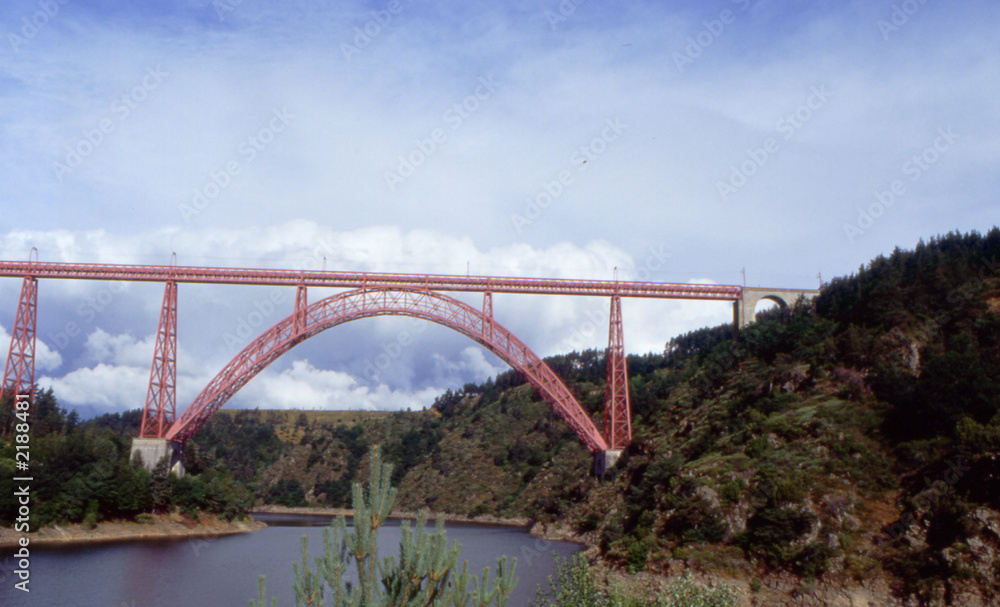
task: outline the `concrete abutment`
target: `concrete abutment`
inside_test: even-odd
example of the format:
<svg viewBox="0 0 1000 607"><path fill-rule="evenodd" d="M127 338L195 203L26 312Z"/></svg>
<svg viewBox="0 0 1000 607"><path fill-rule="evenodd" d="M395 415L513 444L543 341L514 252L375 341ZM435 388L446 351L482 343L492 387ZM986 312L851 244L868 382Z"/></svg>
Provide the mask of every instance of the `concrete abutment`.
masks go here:
<svg viewBox="0 0 1000 607"><path fill-rule="evenodd" d="M615 465L623 452L623 449L611 449L607 450L594 452L594 475L601 478L605 473Z"/></svg>
<svg viewBox="0 0 1000 607"><path fill-rule="evenodd" d="M133 438L131 453L132 458L137 452L141 455L144 468L151 473L162 458L168 457L168 470L180 478L184 476L183 451L183 443L170 441L162 438Z"/></svg>

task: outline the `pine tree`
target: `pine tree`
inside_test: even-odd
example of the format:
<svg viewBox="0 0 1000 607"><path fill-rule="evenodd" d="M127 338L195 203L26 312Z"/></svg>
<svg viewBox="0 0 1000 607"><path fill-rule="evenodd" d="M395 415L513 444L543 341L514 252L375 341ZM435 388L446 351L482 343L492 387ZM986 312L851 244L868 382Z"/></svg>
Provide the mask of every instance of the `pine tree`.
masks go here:
<svg viewBox="0 0 1000 607"><path fill-rule="evenodd" d="M496 577L491 578L489 568L485 568L481 577L470 576L464 561L460 574L455 572L461 546L455 542L448 544L442 518L438 520L435 532L426 531L427 513L422 511L417 518L414 531L407 522L401 526L399 558L389 557L379 560L377 552L377 532L394 507L396 490L391 484L392 465L382 463L380 449L376 446L370 453L370 479L366 484L354 483L352 487L353 529L348 532L345 516L340 515L324 532L323 554L315 559L315 570L309 564L307 537L302 538L302 562L294 564L296 605L350 607L504 607L516 580L513 576L514 563L508 566L506 557L499 559ZM251 607L266 607L263 578L261 578L258 598L249 600ZM353 564L360 579L356 585L345 581L344 577ZM324 596L328 591L330 602L324 602Z"/></svg>

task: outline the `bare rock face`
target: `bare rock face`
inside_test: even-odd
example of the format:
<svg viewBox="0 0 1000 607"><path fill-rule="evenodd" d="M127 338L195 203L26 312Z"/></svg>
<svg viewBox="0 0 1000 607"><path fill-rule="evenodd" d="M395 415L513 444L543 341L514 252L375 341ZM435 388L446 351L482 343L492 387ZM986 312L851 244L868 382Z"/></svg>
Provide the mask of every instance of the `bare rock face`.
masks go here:
<svg viewBox="0 0 1000 607"><path fill-rule="evenodd" d="M741 607L910 607L910 604L893 596L888 584L881 580L872 580L863 585L844 586L840 584L805 581L791 575L781 575L767 578L763 583L763 587L754 593L748 588L738 586Z"/></svg>
<svg viewBox="0 0 1000 607"><path fill-rule="evenodd" d="M884 335L882 339L885 344L891 349L893 356L899 362L915 377L919 377L921 373L920 343L916 340L909 336L899 327L895 327Z"/></svg>

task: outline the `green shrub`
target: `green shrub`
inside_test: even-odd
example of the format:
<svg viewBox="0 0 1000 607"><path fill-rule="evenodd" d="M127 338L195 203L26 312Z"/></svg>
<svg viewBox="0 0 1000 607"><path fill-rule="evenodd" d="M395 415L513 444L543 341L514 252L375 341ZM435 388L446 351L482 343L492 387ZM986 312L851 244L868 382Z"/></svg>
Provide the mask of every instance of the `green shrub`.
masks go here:
<svg viewBox="0 0 1000 607"><path fill-rule="evenodd" d="M745 450L745 454L752 459L758 459L764 456L770 449L770 443L766 436L757 436L746 443Z"/></svg>
<svg viewBox="0 0 1000 607"><path fill-rule="evenodd" d="M603 516L597 513L592 512L583 516L583 518L578 521L577 528L579 532L584 533L596 530L603 519Z"/></svg>
<svg viewBox="0 0 1000 607"><path fill-rule="evenodd" d="M639 539L634 536L627 536L622 541L624 551L626 560L626 568L629 573L636 573L644 569L647 561L650 549L650 543L648 538Z"/></svg>
<svg viewBox="0 0 1000 607"><path fill-rule="evenodd" d="M694 582L689 576L673 580L657 600L656 607L733 607L737 605L738 596L734 589L724 585L716 588L707 588Z"/></svg>
<svg viewBox="0 0 1000 607"><path fill-rule="evenodd" d="M747 521L747 530L735 537L733 542L744 549L748 556L762 557L767 564L773 566L781 566L790 562L796 555L788 546L808 530L816 519L810 514L787 508L766 508L759 511Z"/></svg>
<svg viewBox="0 0 1000 607"><path fill-rule="evenodd" d="M728 505L736 503L740 498L745 487L745 483L737 480L732 480L724 484L719 491L719 496L722 503Z"/></svg>
<svg viewBox="0 0 1000 607"><path fill-rule="evenodd" d="M99 513L99 505L97 500L91 500L88 504L86 512L84 517L82 523L87 529L95 529L100 518Z"/></svg>
<svg viewBox="0 0 1000 607"><path fill-rule="evenodd" d="M808 578L813 578L821 576L829 567L829 559L837 552L827 544L820 542L814 542L803 547L795 556L793 560L793 566L798 573Z"/></svg>
<svg viewBox="0 0 1000 607"><path fill-rule="evenodd" d="M547 591L537 590L535 599L532 603L532 607L611 607L612 603L607 592L600 587L592 572L586 559L581 553L576 553L568 560L556 558L556 573L554 578L550 575L549 580L550 587Z"/></svg>

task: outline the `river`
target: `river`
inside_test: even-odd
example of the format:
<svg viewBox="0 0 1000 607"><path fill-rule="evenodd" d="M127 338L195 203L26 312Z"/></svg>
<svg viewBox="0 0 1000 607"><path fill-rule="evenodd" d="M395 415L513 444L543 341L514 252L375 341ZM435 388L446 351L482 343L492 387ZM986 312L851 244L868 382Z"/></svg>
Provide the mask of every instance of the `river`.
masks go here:
<svg viewBox="0 0 1000 607"><path fill-rule="evenodd" d="M301 536L308 536L311 555L319 555L322 543L322 528L330 522L330 517L260 514L254 517L267 523L269 527L253 532L231 536L93 544L57 545L30 547L30 594L13 588L18 579L5 567L0 573L0 606L69 607L195 607L244 606L257 595L257 578L266 574L267 597L277 597L279 607L294 606L292 563L301 560ZM541 540L518 528L448 522L447 537L462 544L459 561L468 560L470 573L479 574L486 565L494 571L498 556L517 557L516 577L519 581L507 606L526 607L535 595L535 588L554 572L553 553L565 558L580 549L576 544ZM379 543L380 557L397 553L400 521L391 520L380 530ZM0 549L0 564L13 563L13 549Z"/></svg>

